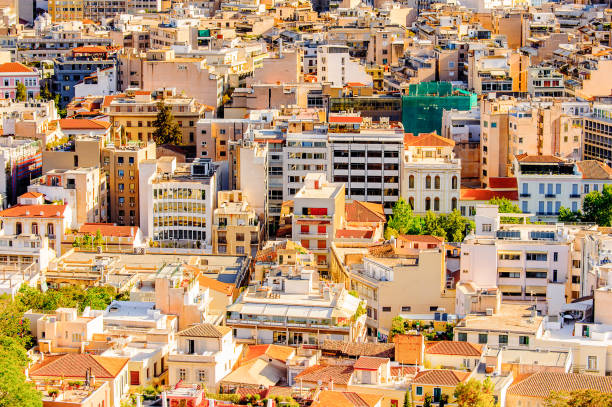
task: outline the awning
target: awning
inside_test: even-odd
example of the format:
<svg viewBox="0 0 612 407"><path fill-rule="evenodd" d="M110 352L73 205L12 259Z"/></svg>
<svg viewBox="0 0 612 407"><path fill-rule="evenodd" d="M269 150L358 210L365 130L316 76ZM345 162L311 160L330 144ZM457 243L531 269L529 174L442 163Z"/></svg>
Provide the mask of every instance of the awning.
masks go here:
<svg viewBox="0 0 612 407"><path fill-rule="evenodd" d="M546 268L526 268L526 272L543 272L548 273L548 269Z"/></svg>
<svg viewBox="0 0 612 407"><path fill-rule="evenodd" d="M498 272L516 272L520 273L522 270L522 268L520 267L498 267Z"/></svg>
<svg viewBox="0 0 612 407"><path fill-rule="evenodd" d="M317 319L321 319L330 318L332 314L332 308L312 307L309 313L308 317L310 318Z"/></svg>
<svg viewBox="0 0 612 407"><path fill-rule="evenodd" d="M298 306L290 306L288 308L286 316L288 317L307 318L311 309L310 307Z"/></svg>
<svg viewBox="0 0 612 407"><path fill-rule="evenodd" d="M242 314L263 315L265 314L265 310L266 306L265 304L256 304L248 303L243 305L242 310L240 311Z"/></svg>
<svg viewBox="0 0 612 407"><path fill-rule="evenodd" d="M289 307L285 305L267 305L265 309L265 315L274 316L286 316Z"/></svg>
<svg viewBox="0 0 612 407"><path fill-rule="evenodd" d="M330 224L330 221L328 220L318 220L306 219L304 220L297 220L297 222L296 223L300 225L313 225L326 224Z"/></svg>
<svg viewBox="0 0 612 407"><path fill-rule="evenodd" d="M516 293L522 293L521 286L515 286L503 285L498 287L501 292Z"/></svg>
<svg viewBox="0 0 612 407"><path fill-rule="evenodd" d="M532 292L535 294L546 294L547 288L546 286L526 286L525 293L527 295L531 294Z"/></svg>
<svg viewBox="0 0 612 407"><path fill-rule="evenodd" d="M506 72L501 70L494 70L490 72L491 74L491 76L505 76L506 74Z"/></svg>

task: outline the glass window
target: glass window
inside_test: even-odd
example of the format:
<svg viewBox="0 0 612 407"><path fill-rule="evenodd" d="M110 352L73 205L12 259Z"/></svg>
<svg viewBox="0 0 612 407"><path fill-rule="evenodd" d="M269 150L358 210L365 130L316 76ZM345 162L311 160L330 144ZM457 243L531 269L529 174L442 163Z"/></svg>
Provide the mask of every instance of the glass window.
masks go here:
<svg viewBox="0 0 612 407"><path fill-rule="evenodd" d="M478 343L481 344L486 344L488 341L488 334L482 334L482 333L478 335Z"/></svg>
<svg viewBox="0 0 612 407"><path fill-rule="evenodd" d="M508 344L508 335L499 335L499 337L498 341L500 345L507 344Z"/></svg>

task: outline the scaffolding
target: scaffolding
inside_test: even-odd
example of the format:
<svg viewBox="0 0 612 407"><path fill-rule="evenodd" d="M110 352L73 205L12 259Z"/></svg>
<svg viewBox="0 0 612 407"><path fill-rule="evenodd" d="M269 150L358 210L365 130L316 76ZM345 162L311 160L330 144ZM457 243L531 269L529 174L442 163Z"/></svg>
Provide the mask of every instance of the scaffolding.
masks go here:
<svg viewBox="0 0 612 407"><path fill-rule="evenodd" d="M409 94L402 97L402 122L404 126L404 132L416 135L423 133L429 133L435 131L441 135L442 116L444 110L449 110L453 109L462 110L470 110L477 105L477 98L476 94L454 87L450 82L424 82L422 83L409 85Z"/></svg>

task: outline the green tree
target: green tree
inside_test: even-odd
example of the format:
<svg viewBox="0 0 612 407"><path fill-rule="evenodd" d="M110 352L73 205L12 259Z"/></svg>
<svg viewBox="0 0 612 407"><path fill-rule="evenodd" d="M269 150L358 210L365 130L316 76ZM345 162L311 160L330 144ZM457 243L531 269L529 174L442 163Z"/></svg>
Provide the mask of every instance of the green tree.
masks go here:
<svg viewBox="0 0 612 407"><path fill-rule="evenodd" d="M438 407L445 407L448 403L449 396L446 394L442 394L440 398L439 404Z"/></svg>
<svg viewBox="0 0 612 407"><path fill-rule="evenodd" d="M179 126L172 113L171 106L167 105L163 99L158 104L158 114L152 126L156 128L153 133L153 138L157 145L168 144L180 144L182 140L182 134Z"/></svg>
<svg viewBox="0 0 612 407"><path fill-rule="evenodd" d="M441 237L446 240L447 237L446 232L441 226L439 221L439 217L431 211L428 211L424 218L424 234L426 234Z"/></svg>
<svg viewBox="0 0 612 407"><path fill-rule="evenodd" d="M586 389L584 390L578 390L570 392L552 392L545 401L545 407L607 407L612 406L612 393L605 393L595 390L590 390Z"/></svg>
<svg viewBox="0 0 612 407"><path fill-rule="evenodd" d="M583 217L586 222L593 222L600 226L612 226L612 185L608 184L604 186L602 191L592 191L585 196L583 202Z"/></svg>
<svg viewBox="0 0 612 407"><path fill-rule="evenodd" d="M25 350L19 340L5 336L0 336L0 407L12 407L16 406L25 407L38 407L42 406L42 397L40 392L35 389L31 383L27 382L24 372L28 362L28 358Z"/></svg>
<svg viewBox="0 0 612 407"><path fill-rule="evenodd" d="M46 101L55 99L54 98L54 97L49 88L49 87L48 83L46 83L43 89L40 91L39 98Z"/></svg>
<svg viewBox="0 0 612 407"><path fill-rule="evenodd" d="M581 222L583 217L581 211L572 212L571 210L562 206L561 208L560 206L558 218L559 222Z"/></svg>
<svg viewBox="0 0 612 407"><path fill-rule="evenodd" d="M495 407L496 403L493 393L494 387L492 382L488 378L481 382L475 379L471 379L464 383L460 383L456 386L454 394L458 407Z"/></svg>
<svg viewBox="0 0 612 407"><path fill-rule="evenodd" d="M498 197L494 197L488 201L488 205L489 204L498 206L498 210L500 214L505 213L522 213L518 205L514 204L508 199L504 197L500 198ZM511 217L501 217L501 223L520 223L522 219Z"/></svg>
<svg viewBox="0 0 612 407"><path fill-rule="evenodd" d="M431 395L432 394L426 393L424 397L424 400L423 407L431 407L433 399Z"/></svg>
<svg viewBox="0 0 612 407"><path fill-rule="evenodd" d="M422 234L422 221L418 216L414 216L412 209L405 199L400 198L395 204L392 210L392 214L387 224L387 228L397 232L399 234Z"/></svg>
<svg viewBox="0 0 612 407"><path fill-rule="evenodd" d="M461 215L459 211L455 209L449 214L441 214L438 218L439 227L445 231L446 239L447 241L456 242L462 242L467 234L474 228L473 222Z"/></svg>
<svg viewBox="0 0 612 407"><path fill-rule="evenodd" d="M412 407L411 398L411 394L409 390L406 390L405 395L403 406L404 407Z"/></svg>
<svg viewBox="0 0 612 407"><path fill-rule="evenodd" d="M95 247L102 246L104 242L104 240L100 230L98 229L94 238L93 239L93 243Z"/></svg>
<svg viewBox="0 0 612 407"><path fill-rule="evenodd" d="M398 315L393 318L389 337L387 341L392 342L393 337L398 334L404 334L405 332L405 325L404 321L402 317Z"/></svg>
<svg viewBox="0 0 612 407"><path fill-rule="evenodd" d="M18 101L26 101L27 99L27 90L25 86L22 82L18 82L16 87L16 91L15 98Z"/></svg>

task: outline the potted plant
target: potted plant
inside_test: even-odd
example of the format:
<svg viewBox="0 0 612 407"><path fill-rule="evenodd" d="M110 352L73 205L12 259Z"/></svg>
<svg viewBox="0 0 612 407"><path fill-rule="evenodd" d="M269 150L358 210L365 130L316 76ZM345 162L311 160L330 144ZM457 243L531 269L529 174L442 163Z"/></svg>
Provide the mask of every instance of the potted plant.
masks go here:
<svg viewBox="0 0 612 407"><path fill-rule="evenodd" d="M48 394L51 398L56 399L59 395L59 390L57 389L52 389L48 391Z"/></svg>

